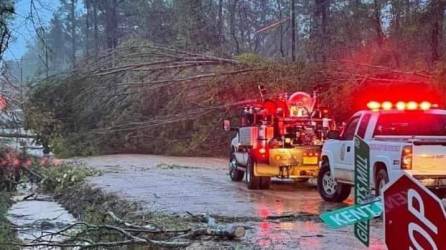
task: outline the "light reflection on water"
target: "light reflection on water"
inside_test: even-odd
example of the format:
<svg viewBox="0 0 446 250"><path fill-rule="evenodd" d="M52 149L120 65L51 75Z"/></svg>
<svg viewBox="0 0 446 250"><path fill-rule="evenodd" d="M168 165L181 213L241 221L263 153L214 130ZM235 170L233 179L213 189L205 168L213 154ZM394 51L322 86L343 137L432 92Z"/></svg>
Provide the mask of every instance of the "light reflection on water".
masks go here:
<svg viewBox="0 0 446 250"><path fill-rule="evenodd" d="M288 205L288 201L278 198L272 199L268 196L262 198L257 197L253 199L255 206L255 212L257 216L264 219L255 225L255 231L250 240L261 249L309 249L313 250L320 249L330 249L334 250L341 249L366 249L354 237L353 230L353 226L337 230L331 230L326 228L324 224L314 218L306 220L280 221L278 220L267 220L267 217L273 215L296 214L300 212L316 215L327 209L331 209L348 205L352 203L351 199L347 200L347 203L341 204L337 204L308 200L308 202L297 202ZM380 221L377 225L373 224L371 235L371 245L369 249L379 250L385 248L383 241L382 231L382 225Z"/></svg>

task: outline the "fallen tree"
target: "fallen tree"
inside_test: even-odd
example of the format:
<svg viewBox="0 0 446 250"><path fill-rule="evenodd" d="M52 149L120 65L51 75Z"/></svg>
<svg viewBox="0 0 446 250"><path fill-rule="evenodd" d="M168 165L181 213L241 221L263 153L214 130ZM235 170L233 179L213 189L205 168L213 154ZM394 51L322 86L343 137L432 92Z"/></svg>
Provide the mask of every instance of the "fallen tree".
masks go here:
<svg viewBox="0 0 446 250"><path fill-rule="evenodd" d="M238 116L238 104L248 99L258 98L257 85L264 85L270 93L321 90L323 102L334 110L338 119L342 120L350 116L354 109L352 96L357 95L355 91L368 82L382 82L390 84L397 82L438 82L434 76L425 72L407 72L369 64L346 61L334 61L323 65L303 63L291 64L283 64L266 60L252 54L245 54L233 59L221 58L205 54L199 54L137 42L129 42L114 50L108 51L96 61L87 59L73 72L63 75L51 77L35 84L26 106L27 127L32 128L43 142L52 146L53 151L62 156L113 153L141 153L187 155L226 155L228 135L222 132L220 126L223 119Z"/></svg>

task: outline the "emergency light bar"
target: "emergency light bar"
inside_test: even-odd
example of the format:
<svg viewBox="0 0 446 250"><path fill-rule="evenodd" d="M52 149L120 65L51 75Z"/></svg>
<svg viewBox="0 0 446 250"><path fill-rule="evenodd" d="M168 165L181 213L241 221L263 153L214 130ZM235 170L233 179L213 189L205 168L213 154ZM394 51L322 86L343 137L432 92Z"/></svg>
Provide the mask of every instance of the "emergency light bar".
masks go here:
<svg viewBox="0 0 446 250"><path fill-rule="evenodd" d="M396 103L395 104L389 101L382 102L382 103L375 101L370 101L367 105L367 107L371 110L375 111L382 110L391 110L395 108L397 110L428 110L433 107L438 107L438 105L436 104L431 104L431 103L427 101L423 101L419 103L414 101L405 102L401 101L400 101Z"/></svg>

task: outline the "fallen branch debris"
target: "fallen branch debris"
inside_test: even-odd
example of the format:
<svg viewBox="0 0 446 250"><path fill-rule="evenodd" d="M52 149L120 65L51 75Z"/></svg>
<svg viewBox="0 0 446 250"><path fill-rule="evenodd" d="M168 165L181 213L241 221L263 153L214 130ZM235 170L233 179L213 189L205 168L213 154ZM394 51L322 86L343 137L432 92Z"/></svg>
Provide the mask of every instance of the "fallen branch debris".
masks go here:
<svg viewBox="0 0 446 250"><path fill-rule="evenodd" d="M106 212L117 225L104 224L96 225L84 222L79 222L69 225L59 231L45 233L30 242L23 243L15 242L4 244L2 246L37 247L49 247L70 248L77 247L81 249L88 249L102 247L118 247L134 245L170 248L180 248L189 246L193 240L196 240L203 236L214 237L225 239L239 239L245 236L246 231L244 226L231 224L227 225L219 225L213 217L205 215L197 215L194 217L207 224L194 229L172 230L167 230L155 228L151 225L139 225L125 221L117 216L111 211ZM96 239L96 234L105 235L115 235L115 240L105 241ZM64 239L60 241L60 236Z"/></svg>

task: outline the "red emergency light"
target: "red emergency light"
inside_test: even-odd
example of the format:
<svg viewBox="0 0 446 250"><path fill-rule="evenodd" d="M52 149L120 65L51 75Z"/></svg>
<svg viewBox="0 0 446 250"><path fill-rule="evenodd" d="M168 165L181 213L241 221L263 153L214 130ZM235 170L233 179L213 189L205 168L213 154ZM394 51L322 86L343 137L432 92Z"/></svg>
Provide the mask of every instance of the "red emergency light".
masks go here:
<svg viewBox="0 0 446 250"><path fill-rule="evenodd" d="M391 110L395 107L398 110L428 110L432 108L430 107L438 107L438 105L434 104L429 103L431 102L425 101L419 102L411 101L407 102L399 101L394 104L393 103L389 101L385 101L381 103L376 101L372 101L368 102L367 107L371 110L375 111L382 110Z"/></svg>
<svg viewBox="0 0 446 250"><path fill-rule="evenodd" d="M396 77L394 82L375 80L369 80L353 91L351 98L352 111L359 110L366 108L370 108L368 104L372 101L376 102L372 110L412 110L417 111L428 110L432 108L446 106L446 100L444 97L443 90L429 83L418 82L418 79L408 79L407 83L397 77ZM387 76L389 80L394 78Z"/></svg>

